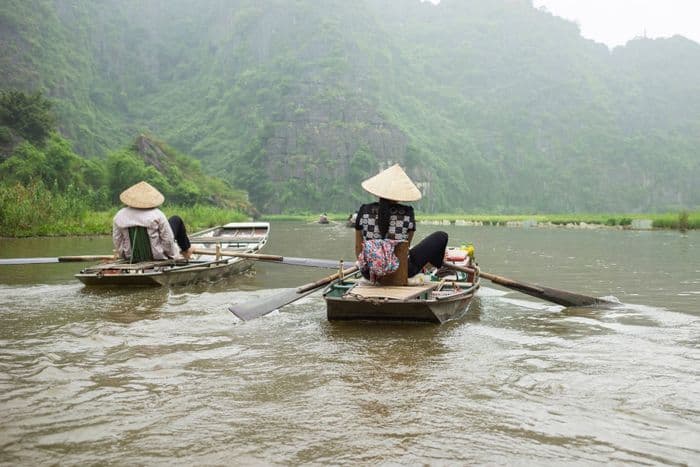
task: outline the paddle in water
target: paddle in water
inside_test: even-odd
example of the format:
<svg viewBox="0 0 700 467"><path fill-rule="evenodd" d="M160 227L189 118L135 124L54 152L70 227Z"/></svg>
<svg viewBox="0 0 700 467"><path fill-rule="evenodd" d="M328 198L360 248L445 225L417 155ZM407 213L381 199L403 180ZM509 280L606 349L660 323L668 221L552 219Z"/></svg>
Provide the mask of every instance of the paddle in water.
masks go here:
<svg viewBox="0 0 700 467"><path fill-rule="evenodd" d="M261 300L253 302L232 305L228 309L235 315L245 321L251 320L262 316L302 298L324 287L341 279L345 276L353 273L359 269L354 266L319 280L299 287L295 289L286 290Z"/></svg>
<svg viewBox="0 0 700 467"><path fill-rule="evenodd" d="M480 271L480 276L494 283L513 290L567 307L574 306L588 306L611 305L613 302L598 298L567 291L536 285L518 281L486 272ZM464 267L445 262L444 266L448 268L464 272L474 272L474 269Z"/></svg>

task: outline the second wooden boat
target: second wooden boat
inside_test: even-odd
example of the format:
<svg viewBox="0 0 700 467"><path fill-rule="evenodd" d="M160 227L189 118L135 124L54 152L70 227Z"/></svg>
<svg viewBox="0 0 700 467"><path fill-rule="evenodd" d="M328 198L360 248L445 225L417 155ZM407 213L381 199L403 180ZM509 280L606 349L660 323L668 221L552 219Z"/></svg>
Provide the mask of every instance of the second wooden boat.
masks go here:
<svg viewBox="0 0 700 467"><path fill-rule="evenodd" d="M134 263L124 260L115 261L92 266L82 270L74 276L86 285L93 286L150 286L183 285L204 281L215 281L227 276L244 272L253 265L254 260L247 258L199 255L189 260L179 259L158 260ZM245 253L258 253L265 245L269 236L270 226L268 222L243 222L241 223L230 223L201 231L190 236L191 244L197 249L209 249L218 247L223 250Z"/></svg>

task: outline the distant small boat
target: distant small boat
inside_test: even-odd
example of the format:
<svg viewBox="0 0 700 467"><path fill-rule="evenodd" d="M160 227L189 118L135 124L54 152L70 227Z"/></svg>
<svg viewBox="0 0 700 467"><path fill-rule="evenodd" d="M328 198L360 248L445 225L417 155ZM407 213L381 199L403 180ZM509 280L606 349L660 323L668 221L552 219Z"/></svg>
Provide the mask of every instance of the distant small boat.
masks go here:
<svg viewBox="0 0 700 467"><path fill-rule="evenodd" d="M418 321L440 323L460 318L465 314L472 299L480 286L479 268L465 251L459 256L457 248L450 248L448 253L453 255L451 261L458 265L472 269L472 273L451 271L449 275L441 277L434 273L427 276L428 280L420 284L395 286L374 285L365 280L359 272L329 286L323 293L327 308L327 317L328 321L341 320L361 320Z"/></svg>
<svg viewBox="0 0 700 467"><path fill-rule="evenodd" d="M346 222L346 226L352 228L354 228L356 223L357 213L358 212L353 212L348 218Z"/></svg>
<svg viewBox="0 0 700 467"><path fill-rule="evenodd" d="M88 286L157 286L190 284L202 281L215 281L223 277L243 272L253 265L254 259L235 257L219 257L204 255L198 255L189 260L181 259L156 260L134 263L124 260L100 264L83 269L75 277ZM226 251L237 251L243 253L256 253L264 247L269 236L270 226L268 222L242 222L238 223L230 223L201 231L190 236L191 243L194 248L213 248L217 246Z"/></svg>
<svg viewBox="0 0 700 467"><path fill-rule="evenodd" d="M322 224L328 224L329 222L328 216L326 214L322 214L319 218L319 223Z"/></svg>

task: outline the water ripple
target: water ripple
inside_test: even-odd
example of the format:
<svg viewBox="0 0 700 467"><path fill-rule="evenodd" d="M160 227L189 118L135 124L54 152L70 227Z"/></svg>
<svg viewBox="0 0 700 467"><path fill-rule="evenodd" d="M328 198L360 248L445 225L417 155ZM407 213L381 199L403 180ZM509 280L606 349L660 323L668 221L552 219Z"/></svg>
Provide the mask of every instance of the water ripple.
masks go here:
<svg viewBox="0 0 700 467"><path fill-rule="evenodd" d="M260 320L240 322L227 311L227 304L267 296L276 290L205 290L200 293L161 290L137 291L132 294L86 290L70 285L2 288L0 303L6 324L0 331L1 462L5 464L86 463L151 464L222 464L388 464L697 464L700 444L700 370L700 320L696 315L631 304L609 309L566 309L520 298L495 290L480 294L463 320L442 326L399 323L328 323L322 298L316 293Z"/></svg>

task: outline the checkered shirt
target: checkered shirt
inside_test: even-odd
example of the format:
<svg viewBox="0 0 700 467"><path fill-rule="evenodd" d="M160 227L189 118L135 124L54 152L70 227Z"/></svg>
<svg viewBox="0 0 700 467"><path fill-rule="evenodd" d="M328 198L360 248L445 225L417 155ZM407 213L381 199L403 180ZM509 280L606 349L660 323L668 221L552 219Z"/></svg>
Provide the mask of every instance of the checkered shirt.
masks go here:
<svg viewBox="0 0 700 467"><path fill-rule="evenodd" d="M399 204L392 204L390 208L390 222L386 237L388 239L403 241L408 240L409 232L415 231L415 221L413 207ZM363 204L358 211L356 220L355 229L362 231L363 239L381 239L378 223L379 203Z"/></svg>

